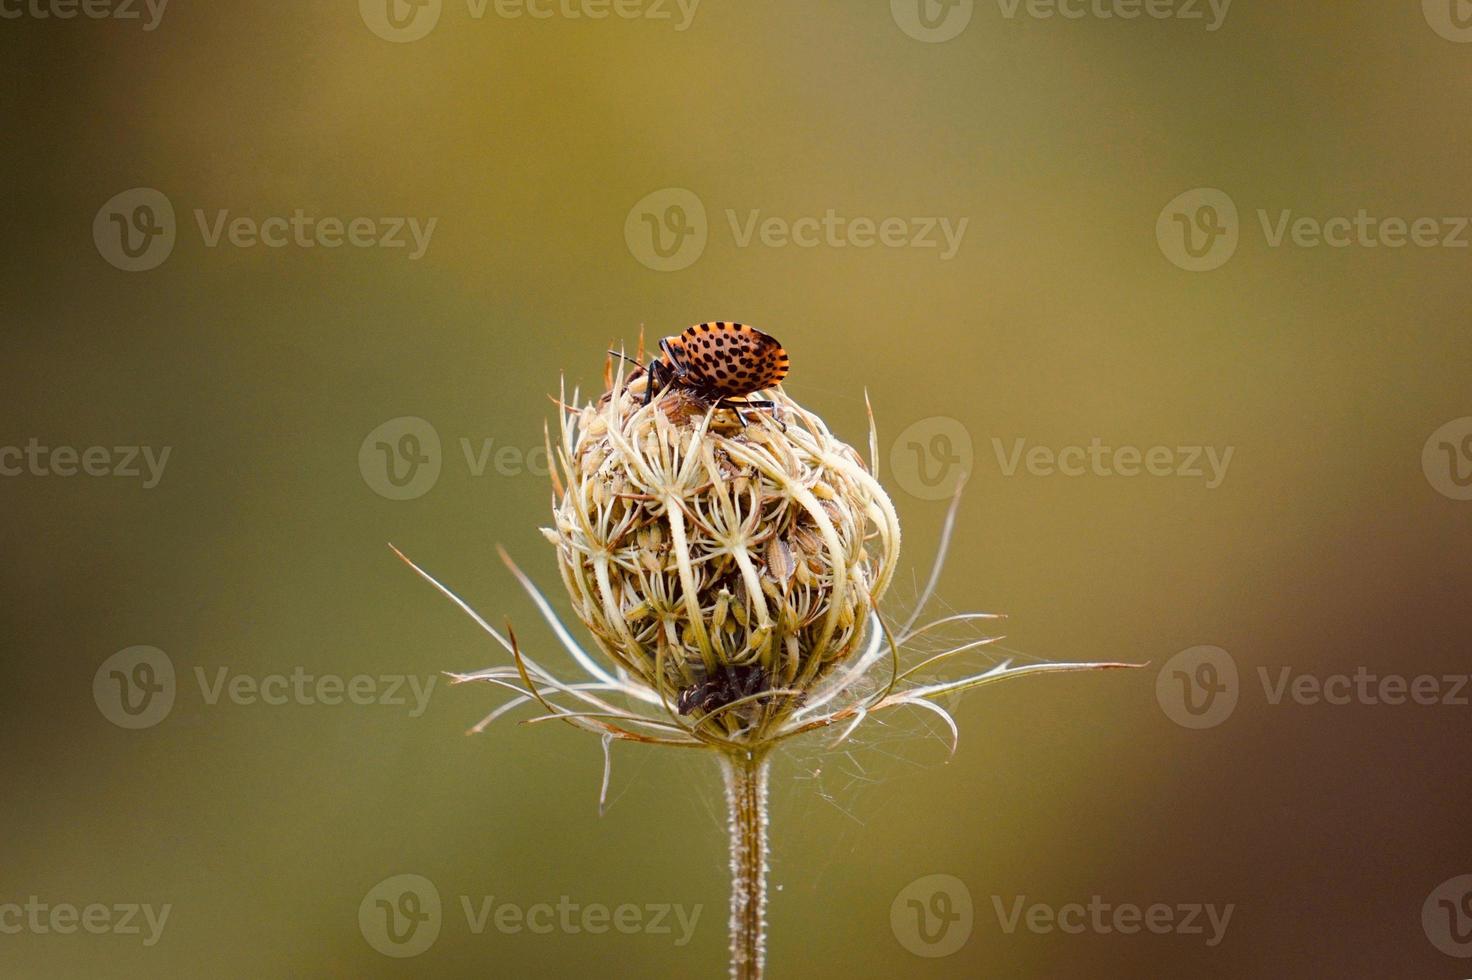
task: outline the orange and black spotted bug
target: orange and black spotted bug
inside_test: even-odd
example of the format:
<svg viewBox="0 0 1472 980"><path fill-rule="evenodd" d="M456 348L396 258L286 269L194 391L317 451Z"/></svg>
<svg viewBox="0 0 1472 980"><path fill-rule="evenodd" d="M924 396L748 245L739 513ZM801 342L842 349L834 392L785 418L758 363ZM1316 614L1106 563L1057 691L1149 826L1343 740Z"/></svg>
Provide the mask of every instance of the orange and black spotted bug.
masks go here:
<svg viewBox="0 0 1472 980"><path fill-rule="evenodd" d="M661 357L647 365L648 378L644 398L647 405L660 391L673 386L685 390L711 405L734 410L744 425L741 408L770 408L776 414L777 406L773 401L750 399L750 395L775 386L786 377L789 367L788 353L776 339L748 325L729 322L708 322L691 326L677 336L660 340Z"/></svg>

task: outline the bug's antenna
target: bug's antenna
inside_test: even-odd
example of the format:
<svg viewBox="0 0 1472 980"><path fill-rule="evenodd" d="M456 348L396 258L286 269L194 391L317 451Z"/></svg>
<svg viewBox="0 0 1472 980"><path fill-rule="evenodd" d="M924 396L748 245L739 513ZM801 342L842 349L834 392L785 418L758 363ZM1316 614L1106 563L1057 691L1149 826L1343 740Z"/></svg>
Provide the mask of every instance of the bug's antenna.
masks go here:
<svg viewBox="0 0 1472 980"><path fill-rule="evenodd" d="M609 349L607 353L615 357L620 358L632 364L637 367L643 367L641 361L618 350Z"/></svg>

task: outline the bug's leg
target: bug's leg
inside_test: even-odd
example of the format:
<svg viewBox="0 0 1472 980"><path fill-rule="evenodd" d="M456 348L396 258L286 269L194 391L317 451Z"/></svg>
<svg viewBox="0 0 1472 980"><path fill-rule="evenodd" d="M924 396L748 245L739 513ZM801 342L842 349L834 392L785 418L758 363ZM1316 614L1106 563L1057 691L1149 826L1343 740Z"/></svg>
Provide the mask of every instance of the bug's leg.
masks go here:
<svg viewBox="0 0 1472 980"><path fill-rule="evenodd" d="M747 398L739 404L752 408L764 408L769 409L773 419L785 433L787 428L782 413L780 405L773 401L763 399L755 400Z"/></svg>
<svg viewBox="0 0 1472 980"><path fill-rule="evenodd" d="M774 401L769 401L768 404L772 417L777 423L782 431L786 433L787 427L783 415L781 405Z"/></svg>
<svg viewBox="0 0 1472 980"><path fill-rule="evenodd" d="M662 386L661 376L665 374L666 369L661 361L653 360L649 364L647 373L648 377L642 405L646 406L650 404L657 389Z"/></svg>
<svg viewBox="0 0 1472 980"><path fill-rule="evenodd" d="M745 415L742 411L742 408L748 406L748 402L735 400L730 398L722 398L715 402L715 408L729 410L734 412L743 429L747 427L748 421Z"/></svg>
<svg viewBox="0 0 1472 980"><path fill-rule="evenodd" d="M684 363L680 352L670 343L669 338L665 338L660 341L660 349L668 360L669 366L675 376L684 381L688 373L688 368Z"/></svg>

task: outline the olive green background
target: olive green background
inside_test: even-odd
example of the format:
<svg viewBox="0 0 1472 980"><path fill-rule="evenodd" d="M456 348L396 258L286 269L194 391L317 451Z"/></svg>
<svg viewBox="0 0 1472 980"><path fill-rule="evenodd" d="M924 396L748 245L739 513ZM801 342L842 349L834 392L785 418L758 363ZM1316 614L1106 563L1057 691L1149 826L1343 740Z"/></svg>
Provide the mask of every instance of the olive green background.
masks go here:
<svg viewBox="0 0 1472 980"><path fill-rule="evenodd" d="M1037 658L1149 661L1145 670L1023 680L961 699L954 759L925 717L890 714L835 754L819 739L783 755L775 778L771 976L1466 976L1422 931L1421 904L1439 882L1468 872L1468 706L1268 704L1255 671L1466 673L1472 622L1472 505L1436 493L1420 465L1431 432L1472 412L1469 249L1268 246L1255 214L1472 215L1467 83L1472 51L1433 32L1419 3L1234 3L1219 31L1192 20L1010 17L983 1L958 37L935 45L906 36L884 2L702 2L687 31L668 21L475 18L454 1L423 40L393 44L370 32L351 0L297 4L172 1L156 31L125 21L0 19L4 263L0 270L0 445L172 446L163 481L23 475L0 479L5 672L0 687L0 901L173 904L158 945L123 936L0 934L0 973L8 977L720 976L724 970L725 849L716 763L691 754L617 745L609 811L598 816L599 741L560 725L467 730L504 698L491 687L437 685L422 717L401 706L205 703L193 672L433 675L506 661L473 624L392 558L392 540L555 665L566 659L494 554L501 542L553 590L544 478L467 470L459 439L531 453L560 378L596 387L605 346L708 319L743 319L780 337L794 359L788 391L862 444L866 389L880 425L881 470L906 527L905 573L888 599L903 614L923 579L946 507L902 487L888 464L894 436L922 419L956 419L976 448L941 607L1007 612L1006 647ZM243 214L438 218L426 256L380 248L206 248L193 209ZM696 937L470 934L458 895L517 902L702 904ZM1095 894L1112 903L1236 903L1227 937L1004 933L991 901L1086 902ZM1227 478L1003 475L991 439L1060 446L1234 446ZM920 248L738 247L725 214L795 217L967 217L958 255ZM1228 649L1243 673L1240 705L1223 725L1196 732L1170 722L1154 696L1159 665L1198 643ZM358 930L358 904L377 881L404 872L431 878L447 909L438 942L413 960L380 956ZM1194 187L1222 188L1241 209L1241 246L1219 270L1191 274L1166 260L1154 228L1167 201ZM179 672L176 705L158 726L129 732L106 720L90 693L102 661L135 643L162 648ZM178 244L158 269L128 274L103 261L90 232L99 207L140 185L167 194L178 215ZM939 872L962 879L975 902L975 932L950 958L916 958L891 931L890 904L910 881ZM625 244L625 217L645 194L689 188L708 210L709 245L688 269L652 271ZM428 419L444 443L439 481L416 500L386 500L357 465L364 437L400 415Z"/></svg>

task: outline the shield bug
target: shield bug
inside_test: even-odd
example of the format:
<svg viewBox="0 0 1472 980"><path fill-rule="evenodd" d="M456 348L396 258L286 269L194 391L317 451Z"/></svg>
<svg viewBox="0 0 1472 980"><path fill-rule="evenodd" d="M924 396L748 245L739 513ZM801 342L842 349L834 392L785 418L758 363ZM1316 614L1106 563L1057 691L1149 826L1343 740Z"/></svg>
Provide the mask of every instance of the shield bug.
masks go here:
<svg viewBox="0 0 1472 980"><path fill-rule="evenodd" d="M644 396L646 405L663 390L673 388L685 390L710 405L734 410L744 425L741 408L768 408L777 413L777 405L769 400L752 399L748 396L779 384L789 372L789 357L781 343L771 336L748 325L731 322L707 322L691 326L678 335L660 340L661 356L647 365L647 382Z"/></svg>

